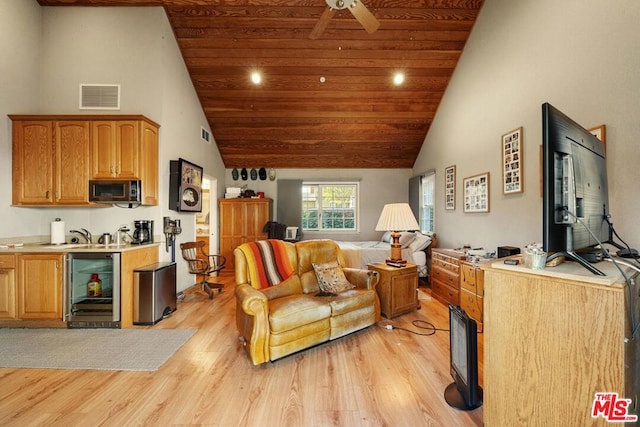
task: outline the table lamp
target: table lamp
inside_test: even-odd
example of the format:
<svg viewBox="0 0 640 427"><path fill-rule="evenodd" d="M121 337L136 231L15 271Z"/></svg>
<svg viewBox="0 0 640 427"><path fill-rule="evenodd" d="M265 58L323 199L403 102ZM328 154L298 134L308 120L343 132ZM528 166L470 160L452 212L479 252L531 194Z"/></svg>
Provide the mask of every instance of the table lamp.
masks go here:
<svg viewBox="0 0 640 427"><path fill-rule="evenodd" d="M391 237L392 237L390 258L386 262L389 264L406 264L406 260L402 260L402 248L399 241L400 237L400 231L419 230L420 228L410 207L407 203L394 203L385 205L375 229L377 231L391 231Z"/></svg>

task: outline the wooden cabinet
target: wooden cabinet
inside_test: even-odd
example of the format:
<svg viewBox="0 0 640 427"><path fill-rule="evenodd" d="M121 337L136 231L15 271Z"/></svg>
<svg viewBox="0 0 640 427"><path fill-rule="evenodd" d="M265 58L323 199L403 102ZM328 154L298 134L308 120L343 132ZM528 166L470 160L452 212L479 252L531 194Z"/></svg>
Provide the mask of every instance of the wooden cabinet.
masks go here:
<svg viewBox="0 0 640 427"><path fill-rule="evenodd" d="M480 325L480 329L482 329L483 316L484 276L483 270L471 262L463 261L460 266L460 307Z"/></svg>
<svg viewBox="0 0 640 427"><path fill-rule="evenodd" d="M17 287L15 271L15 255L0 255L0 319L15 319L17 311Z"/></svg>
<svg viewBox="0 0 640 427"><path fill-rule="evenodd" d="M18 262L18 319L62 319L63 271L63 254L21 254L17 256Z"/></svg>
<svg viewBox="0 0 640 427"><path fill-rule="evenodd" d="M595 419L591 417L595 393L618 393L620 399L632 399L631 411L637 415L638 379L637 374L640 370L640 340L631 333L630 318L635 318L636 325L640 309L637 289L631 293L613 264L602 262L598 266L607 276L595 276L576 263L566 263L539 271L518 267L505 266L498 261L488 266L483 266L485 282L484 341L484 425L488 427L521 425L542 426L582 426L609 425L602 416ZM630 316L628 306L633 308L634 316ZM628 296L633 296L633 302L629 304Z"/></svg>
<svg viewBox="0 0 640 427"><path fill-rule="evenodd" d="M142 205L158 205L158 125L143 116L44 115L9 115L13 122L13 206L83 206L88 205L88 179L140 179L142 183Z"/></svg>
<svg viewBox="0 0 640 427"><path fill-rule="evenodd" d="M132 179L138 178L138 164L140 152L139 125L138 121L92 121L91 146L91 179L113 178Z"/></svg>
<svg viewBox="0 0 640 427"><path fill-rule="evenodd" d="M436 299L444 304L460 305L460 262L464 257L464 253L448 249L433 248L432 253L431 278L432 296Z"/></svg>
<svg viewBox="0 0 640 427"><path fill-rule="evenodd" d="M392 318L397 316L417 309L418 305L418 297L417 293L418 279L417 266L413 264L408 264L404 267L398 268L389 266L385 264L370 264L367 269L379 272L380 278L376 290L380 301L381 313L388 318Z"/></svg>
<svg viewBox="0 0 640 427"><path fill-rule="evenodd" d="M13 204L42 206L53 205L88 205L89 153L89 121L26 120L13 122L13 142L12 151L13 169Z"/></svg>
<svg viewBox="0 0 640 427"><path fill-rule="evenodd" d="M220 252L226 259L226 264L227 268L233 270L234 266L233 250L242 243L266 239L268 234L263 231L264 226L271 218L271 199L266 198L258 199L239 199L220 199L219 202L220 211L219 215L220 225Z"/></svg>

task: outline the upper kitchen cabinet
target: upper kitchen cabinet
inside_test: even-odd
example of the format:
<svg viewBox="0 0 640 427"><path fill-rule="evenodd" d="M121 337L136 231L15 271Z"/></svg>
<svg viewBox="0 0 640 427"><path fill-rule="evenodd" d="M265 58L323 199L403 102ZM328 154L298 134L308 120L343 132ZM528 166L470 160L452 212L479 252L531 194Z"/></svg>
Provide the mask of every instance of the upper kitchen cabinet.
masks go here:
<svg viewBox="0 0 640 427"><path fill-rule="evenodd" d="M158 205L158 124L140 115L9 115L13 122L13 206L88 206L88 180L93 179L139 179L142 183L142 205Z"/></svg>
<svg viewBox="0 0 640 427"><path fill-rule="evenodd" d="M88 205L89 149L89 138L90 130L88 121L25 120L13 122L13 204L41 206L54 205Z"/></svg>
<svg viewBox="0 0 640 427"><path fill-rule="evenodd" d="M93 121L92 125L91 146L91 179L113 178L134 179L138 177L138 167L140 150L139 123L135 121Z"/></svg>

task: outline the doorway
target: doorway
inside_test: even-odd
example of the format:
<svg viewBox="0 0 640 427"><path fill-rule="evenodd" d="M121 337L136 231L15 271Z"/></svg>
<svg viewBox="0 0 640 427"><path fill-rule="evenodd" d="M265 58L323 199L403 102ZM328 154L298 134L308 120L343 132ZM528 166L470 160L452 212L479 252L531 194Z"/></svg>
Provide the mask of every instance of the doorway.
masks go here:
<svg viewBox="0 0 640 427"><path fill-rule="evenodd" d="M218 240L218 221L217 198L217 179L206 175L203 177L202 198L202 212L196 215L196 239L205 241L205 248L207 248L209 254L217 254L219 245Z"/></svg>

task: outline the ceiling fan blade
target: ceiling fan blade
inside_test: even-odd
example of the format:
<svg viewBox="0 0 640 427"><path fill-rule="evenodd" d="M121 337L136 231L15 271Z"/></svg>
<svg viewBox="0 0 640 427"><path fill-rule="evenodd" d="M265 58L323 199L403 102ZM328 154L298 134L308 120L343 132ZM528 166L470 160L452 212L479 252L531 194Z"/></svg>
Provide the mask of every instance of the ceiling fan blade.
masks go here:
<svg viewBox="0 0 640 427"><path fill-rule="evenodd" d="M323 13L309 36L310 39L316 39L320 37L324 31L332 17L334 16L335 10L331 8L327 7Z"/></svg>
<svg viewBox="0 0 640 427"><path fill-rule="evenodd" d="M352 6L348 8L353 15L369 34L371 34L377 30L380 25L379 21L375 17L366 7L361 0L356 0Z"/></svg>

